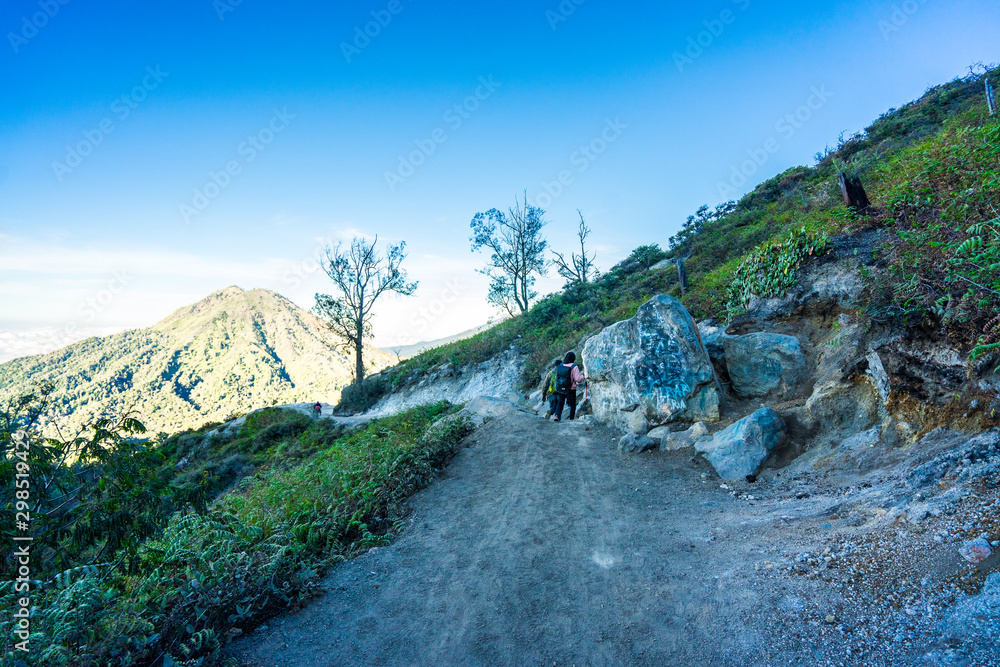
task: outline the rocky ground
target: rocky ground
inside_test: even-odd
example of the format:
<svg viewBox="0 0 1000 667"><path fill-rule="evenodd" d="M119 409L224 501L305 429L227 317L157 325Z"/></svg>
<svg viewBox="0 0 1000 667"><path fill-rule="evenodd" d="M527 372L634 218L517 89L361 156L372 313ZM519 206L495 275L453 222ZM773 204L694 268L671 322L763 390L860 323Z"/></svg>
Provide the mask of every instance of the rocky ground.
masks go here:
<svg viewBox="0 0 1000 667"><path fill-rule="evenodd" d="M989 543L1000 539L1000 435L994 430L973 438L943 431L932 433L920 446L879 452L886 465L869 472L802 464L764 471L756 482L724 482L692 449L625 455L617 451L620 434L586 419L558 424L510 407L478 430L439 481L415 496L408 524L392 544L335 567L324 581L326 592L298 613L277 617L231 647L231 654L250 666L467 664L486 665L1000 665L1000 548L975 566L961 555L966 542L984 536Z"/></svg>

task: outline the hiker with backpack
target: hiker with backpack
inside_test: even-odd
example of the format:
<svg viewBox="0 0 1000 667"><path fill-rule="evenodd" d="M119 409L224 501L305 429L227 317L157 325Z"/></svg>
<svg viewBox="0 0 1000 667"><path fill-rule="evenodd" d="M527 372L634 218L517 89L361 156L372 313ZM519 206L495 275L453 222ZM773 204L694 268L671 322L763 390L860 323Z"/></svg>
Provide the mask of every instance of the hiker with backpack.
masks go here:
<svg viewBox="0 0 1000 667"><path fill-rule="evenodd" d="M585 382L585 377L575 362L576 355L571 351L566 354L562 364L555 368L555 391L557 398L554 421L560 422L564 405L569 404L569 420L575 420L577 398L576 393L577 386Z"/></svg>
<svg viewBox="0 0 1000 667"><path fill-rule="evenodd" d="M555 377L557 367L561 365L562 361L559 357L553 361L553 366L549 373L546 377L544 383L543 394L542 401L548 400L548 409L545 416L546 420L555 413L557 398L555 387Z"/></svg>

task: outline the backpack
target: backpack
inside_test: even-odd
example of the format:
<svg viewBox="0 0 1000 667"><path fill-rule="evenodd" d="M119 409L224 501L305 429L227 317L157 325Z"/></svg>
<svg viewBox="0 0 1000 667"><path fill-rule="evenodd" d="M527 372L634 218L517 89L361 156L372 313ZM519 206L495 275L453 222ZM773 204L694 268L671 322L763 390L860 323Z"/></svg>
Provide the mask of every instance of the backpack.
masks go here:
<svg viewBox="0 0 1000 667"><path fill-rule="evenodd" d="M572 380L571 376L572 370L575 366L575 364L570 366L560 365L555 372L555 392L558 394L565 395L569 393L572 385Z"/></svg>

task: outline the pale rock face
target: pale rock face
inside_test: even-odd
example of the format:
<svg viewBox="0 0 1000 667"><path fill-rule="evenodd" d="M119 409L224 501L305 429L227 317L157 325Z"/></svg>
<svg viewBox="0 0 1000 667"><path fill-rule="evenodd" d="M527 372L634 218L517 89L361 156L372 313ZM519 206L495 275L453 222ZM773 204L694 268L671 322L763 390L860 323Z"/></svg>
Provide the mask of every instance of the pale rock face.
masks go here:
<svg viewBox="0 0 1000 667"><path fill-rule="evenodd" d="M750 415L736 422L710 439L701 439L695 445L695 449L707 458L721 478L725 480L738 480L757 473L772 451L784 443L786 432L785 426L780 416L771 408L761 408Z"/></svg>
<svg viewBox="0 0 1000 667"><path fill-rule="evenodd" d="M585 343L583 354L593 412L597 419L633 433L645 433L651 425L681 420L716 421L719 414L719 400L713 368L691 316L677 298L659 295L640 307L635 317L608 327Z"/></svg>

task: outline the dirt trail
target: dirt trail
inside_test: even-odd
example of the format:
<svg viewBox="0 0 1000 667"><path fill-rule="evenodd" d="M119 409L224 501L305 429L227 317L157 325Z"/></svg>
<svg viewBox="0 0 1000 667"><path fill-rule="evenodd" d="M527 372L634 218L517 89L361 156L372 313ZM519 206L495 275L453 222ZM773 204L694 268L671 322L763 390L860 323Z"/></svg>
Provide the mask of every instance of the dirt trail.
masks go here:
<svg viewBox="0 0 1000 667"><path fill-rule="evenodd" d="M392 544L335 567L324 583L329 590L300 612L279 617L233 646L231 653L253 666L390 665L691 665L845 664L916 664L904 656L849 656L851 641L843 628L857 625L830 584L754 568L776 549L814 548L824 540L823 513L836 499L817 497L788 506L782 519L774 502L745 503L731 496L706 465L679 453L625 457L616 452L613 431L587 422L555 424L525 413L492 421L477 431L440 480L414 497L409 524ZM835 614L836 624L816 621Z"/></svg>

